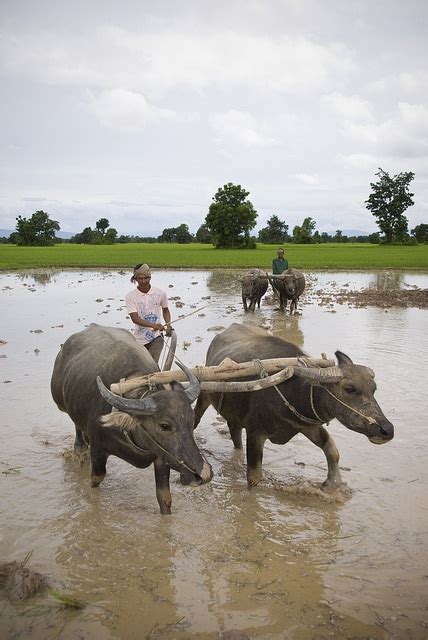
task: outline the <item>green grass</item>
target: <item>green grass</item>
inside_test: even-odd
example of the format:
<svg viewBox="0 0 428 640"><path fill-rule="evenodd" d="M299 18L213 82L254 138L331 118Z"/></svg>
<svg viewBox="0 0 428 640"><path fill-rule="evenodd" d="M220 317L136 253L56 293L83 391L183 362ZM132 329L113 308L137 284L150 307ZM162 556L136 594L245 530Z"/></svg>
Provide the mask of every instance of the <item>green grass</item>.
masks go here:
<svg viewBox="0 0 428 640"><path fill-rule="evenodd" d="M233 267L237 268L256 267L271 269L271 261L276 255L277 245L258 245L255 250L219 250L210 245L194 244L157 244L146 244L87 245L59 244L52 247L18 247L14 245L0 245L0 271L56 267L67 268L113 267L130 269L137 263L145 262L155 268L208 268ZM391 246L364 244L324 244L320 245L285 245L286 256L290 266L304 270L335 270L348 269L357 270L392 269L428 270L428 245L406 246Z"/></svg>

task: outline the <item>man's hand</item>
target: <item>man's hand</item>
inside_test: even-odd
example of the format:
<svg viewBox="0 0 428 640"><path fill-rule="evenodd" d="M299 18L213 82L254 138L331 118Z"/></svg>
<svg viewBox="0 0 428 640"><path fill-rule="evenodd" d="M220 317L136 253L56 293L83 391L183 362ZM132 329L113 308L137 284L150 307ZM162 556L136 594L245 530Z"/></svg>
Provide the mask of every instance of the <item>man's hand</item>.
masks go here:
<svg viewBox="0 0 428 640"><path fill-rule="evenodd" d="M166 325L165 326L165 333L166 337L170 337L173 331L174 331L173 327L169 324L168 324Z"/></svg>

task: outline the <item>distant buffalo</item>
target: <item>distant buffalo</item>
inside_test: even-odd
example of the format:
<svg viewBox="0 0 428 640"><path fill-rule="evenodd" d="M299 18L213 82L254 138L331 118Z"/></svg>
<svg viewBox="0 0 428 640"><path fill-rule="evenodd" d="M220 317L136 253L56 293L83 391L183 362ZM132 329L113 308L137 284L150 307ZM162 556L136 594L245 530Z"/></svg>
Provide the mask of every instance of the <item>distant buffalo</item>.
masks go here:
<svg viewBox="0 0 428 640"><path fill-rule="evenodd" d="M290 307L290 314L297 310L297 303L305 288L305 278L302 272L293 268L289 268L280 275L268 277L275 293L278 295L280 303L280 310L285 312L287 305L287 300L291 300Z"/></svg>
<svg viewBox="0 0 428 640"><path fill-rule="evenodd" d="M254 311L257 303L258 308L260 308L261 299L266 292L269 284L268 275L265 271L257 268L252 268L240 279L241 285L243 306L245 311Z"/></svg>

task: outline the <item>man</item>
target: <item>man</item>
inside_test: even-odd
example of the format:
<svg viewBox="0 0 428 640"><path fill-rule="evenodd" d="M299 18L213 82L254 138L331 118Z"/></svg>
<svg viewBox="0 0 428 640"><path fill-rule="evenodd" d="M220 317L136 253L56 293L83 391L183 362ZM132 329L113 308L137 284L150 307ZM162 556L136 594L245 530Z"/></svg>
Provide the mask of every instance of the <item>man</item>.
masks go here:
<svg viewBox="0 0 428 640"><path fill-rule="evenodd" d="M151 286L151 272L148 264L140 264L135 266L131 282L137 282L137 288L130 292L125 297L126 308L134 325L133 330L135 338L140 345L146 347L157 364L163 347L163 339L160 332L166 331L169 336L171 329L170 325L171 317L166 293L161 289ZM164 324L160 323L162 313Z"/></svg>
<svg viewBox="0 0 428 640"><path fill-rule="evenodd" d="M280 275L284 271L288 269L288 261L284 257L284 249L280 247L277 251L277 258L272 261L272 273L275 275Z"/></svg>

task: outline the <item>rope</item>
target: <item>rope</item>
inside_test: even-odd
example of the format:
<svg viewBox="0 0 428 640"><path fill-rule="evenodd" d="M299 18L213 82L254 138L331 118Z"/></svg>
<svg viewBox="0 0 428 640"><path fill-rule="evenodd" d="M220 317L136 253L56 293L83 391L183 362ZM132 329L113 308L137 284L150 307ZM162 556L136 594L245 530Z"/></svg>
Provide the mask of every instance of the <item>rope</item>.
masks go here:
<svg viewBox="0 0 428 640"><path fill-rule="evenodd" d="M317 415L317 420L307 417L299 413L295 407L288 401L276 385L273 386L287 407L296 417L304 422L311 424L319 424L319 422L323 423L324 421L319 418L318 414L314 411L315 415ZM312 389L312 384L311 387Z"/></svg>
<svg viewBox="0 0 428 640"><path fill-rule="evenodd" d="M338 402L349 409L350 410L362 417L370 424L378 424L377 420L360 412L356 409L346 403L338 398L330 391L325 387L324 386L324 390L328 393Z"/></svg>

